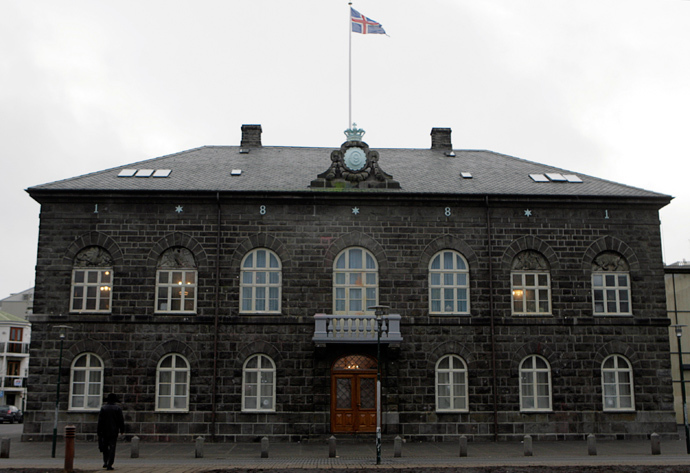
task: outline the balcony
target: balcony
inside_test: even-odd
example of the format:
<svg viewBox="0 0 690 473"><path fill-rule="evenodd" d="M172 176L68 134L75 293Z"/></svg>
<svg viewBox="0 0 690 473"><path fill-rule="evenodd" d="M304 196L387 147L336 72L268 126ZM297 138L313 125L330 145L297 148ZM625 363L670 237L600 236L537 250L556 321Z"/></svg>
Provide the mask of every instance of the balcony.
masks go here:
<svg viewBox="0 0 690 473"><path fill-rule="evenodd" d="M313 341L317 344L340 343L377 343L376 315L339 315L317 314L314 316L315 326ZM383 321L380 342L385 343L398 343L403 341L400 331L400 321L401 317L398 313L382 316Z"/></svg>
<svg viewBox="0 0 690 473"><path fill-rule="evenodd" d="M14 388L26 388L27 382L27 378L25 377L15 376L9 375L4 377L4 383L3 385L5 390L11 390Z"/></svg>
<svg viewBox="0 0 690 473"><path fill-rule="evenodd" d="M29 354L29 342L17 342L11 341L4 343L0 343L0 352L4 353L17 355L22 354Z"/></svg>

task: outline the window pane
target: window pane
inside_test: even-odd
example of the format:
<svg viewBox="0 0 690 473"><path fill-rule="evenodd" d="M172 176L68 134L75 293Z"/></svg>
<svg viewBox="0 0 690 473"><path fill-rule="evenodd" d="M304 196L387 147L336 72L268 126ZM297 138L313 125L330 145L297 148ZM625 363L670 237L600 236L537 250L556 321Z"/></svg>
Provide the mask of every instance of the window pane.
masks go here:
<svg viewBox="0 0 690 473"><path fill-rule="evenodd" d="M362 250L358 249L350 249L348 253L349 255L349 269L359 269L363 268L362 254Z"/></svg>

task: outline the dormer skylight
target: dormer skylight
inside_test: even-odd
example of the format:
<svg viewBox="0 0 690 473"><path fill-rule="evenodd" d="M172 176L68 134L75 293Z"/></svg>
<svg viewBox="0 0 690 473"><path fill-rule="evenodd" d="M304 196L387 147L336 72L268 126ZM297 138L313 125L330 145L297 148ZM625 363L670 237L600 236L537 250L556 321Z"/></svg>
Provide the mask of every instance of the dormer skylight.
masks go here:
<svg viewBox="0 0 690 473"><path fill-rule="evenodd" d="M572 174L550 173L546 173L544 174L529 174L529 177L535 182L541 183L552 182L582 183L583 181L576 175Z"/></svg>
<svg viewBox="0 0 690 473"><path fill-rule="evenodd" d="M118 177L126 177L124 178L133 177L146 178L150 177L159 178L165 178L169 177L172 171L169 169L123 169L119 172Z"/></svg>

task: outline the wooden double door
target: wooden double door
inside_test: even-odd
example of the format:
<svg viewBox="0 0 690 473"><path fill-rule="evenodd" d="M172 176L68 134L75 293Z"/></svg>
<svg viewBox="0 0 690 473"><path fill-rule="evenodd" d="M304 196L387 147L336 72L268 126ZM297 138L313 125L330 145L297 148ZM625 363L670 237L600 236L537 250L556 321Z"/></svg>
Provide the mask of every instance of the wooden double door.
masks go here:
<svg viewBox="0 0 690 473"><path fill-rule="evenodd" d="M331 371L331 432L376 432L376 381L377 367L376 360L370 357L362 355L350 355L339 359L334 364Z"/></svg>

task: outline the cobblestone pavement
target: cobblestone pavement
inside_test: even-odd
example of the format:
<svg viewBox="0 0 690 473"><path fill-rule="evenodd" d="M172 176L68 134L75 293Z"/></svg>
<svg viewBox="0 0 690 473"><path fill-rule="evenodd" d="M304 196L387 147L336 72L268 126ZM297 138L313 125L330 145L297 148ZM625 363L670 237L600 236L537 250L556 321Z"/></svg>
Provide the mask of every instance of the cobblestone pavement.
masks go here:
<svg viewBox="0 0 690 473"><path fill-rule="evenodd" d="M376 455L373 441L366 443L342 443L337 446L337 456L330 459L327 443L275 443L270 445L268 458L260 458L261 444L207 443L203 444L203 457L196 458L196 443L140 443L139 458L131 458L131 443L119 441L114 470L123 473L189 473L218 471L259 472L268 470L284 472L340 470L349 473L364 472L378 469L411 473L439 470L449 473L456 471L470 472L575 472L662 472L673 473L690 472L690 456L686 452L685 440L661 440L661 455L652 455L650 441L597 441L597 456L589 455L586 441L533 442L533 456L525 456L523 445L519 442L494 443L490 442L468 443L468 457L459 457L459 444L455 442L435 443L403 443L401 457L395 457L392 443L383 443L381 466L375 464ZM51 457L52 444L48 442L20 442L20 427L9 432L5 425L0 425L0 437L10 439L10 458L0 458L0 472L59 472L65 467L63 442L57 445L56 458ZM102 461L95 442L76 442L73 468L80 472L102 472Z"/></svg>

